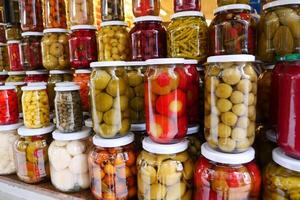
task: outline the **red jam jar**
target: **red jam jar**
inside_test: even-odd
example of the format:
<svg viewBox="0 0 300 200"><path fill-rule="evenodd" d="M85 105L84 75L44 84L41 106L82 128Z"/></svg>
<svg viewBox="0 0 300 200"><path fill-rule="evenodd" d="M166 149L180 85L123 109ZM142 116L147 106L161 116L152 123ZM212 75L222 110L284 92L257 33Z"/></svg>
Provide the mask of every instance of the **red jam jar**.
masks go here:
<svg viewBox="0 0 300 200"><path fill-rule="evenodd" d="M42 0L19 0L20 15L21 27L22 31L26 32L27 31L43 31L43 16L41 12L42 12Z"/></svg>
<svg viewBox="0 0 300 200"><path fill-rule="evenodd" d="M88 112L90 111L89 96L89 83L91 71L89 70L82 69L80 70L75 70L75 72L73 78L73 82L80 86L80 95L83 108L82 106L82 108L84 112Z"/></svg>
<svg viewBox="0 0 300 200"><path fill-rule="evenodd" d="M247 151L242 153L236 154L221 153L211 149L207 143L202 145L201 150L202 157L198 161L195 167L194 180L194 184L196 189L194 195L194 200L219 200L228 199L259 200L261 185L261 174L259 168L254 162L255 151L252 147Z"/></svg>
<svg viewBox="0 0 300 200"><path fill-rule="evenodd" d="M146 124L147 133L154 142L161 143L175 143L181 140L186 136L188 124L187 113L187 96L188 80L187 75L184 70L184 59L174 58L166 58L164 59L151 59L146 61L148 68L145 74L145 102Z"/></svg>
<svg viewBox="0 0 300 200"><path fill-rule="evenodd" d="M3 83L5 82L8 77L8 72L2 71L4 72L0 72L0 82Z"/></svg>
<svg viewBox="0 0 300 200"><path fill-rule="evenodd" d="M71 67L74 69L87 68L89 68L91 62L97 61L97 47L96 32L96 28L95 26L87 25L77 25L71 27L71 33L69 38L70 60Z"/></svg>
<svg viewBox="0 0 300 200"><path fill-rule="evenodd" d="M287 155L297 158L300 158L300 128L298 124L300 124L300 54L292 54L285 56L284 66L281 68L280 75L278 81L278 106L278 132L279 136L278 140L278 144Z"/></svg>
<svg viewBox="0 0 300 200"><path fill-rule="evenodd" d="M42 58L41 41L43 36L43 32L26 32L22 33L21 47L22 53L22 58L21 62L24 68L28 70L30 70L43 69Z"/></svg>
<svg viewBox="0 0 300 200"><path fill-rule="evenodd" d="M0 86L0 125L5 125L14 124L18 123L19 118L18 103L18 99L17 94L16 87L11 85L7 86L8 85L4 86Z"/></svg>
<svg viewBox="0 0 300 200"><path fill-rule="evenodd" d="M23 57L20 43L22 42L18 40L12 40L7 42L8 46L8 51L10 67L10 71L23 71L25 70L23 66L21 61Z"/></svg>
<svg viewBox="0 0 300 200"><path fill-rule="evenodd" d="M142 17L135 18L134 22L135 26L131 29L130 33L132 52L132 61L143 61L148 59L157 58L165 58L167 55L167 34L165 29L162 25L162 18L155 16L146 16Z"/></svg>
<svg viewBox="0 0 300 200"><path fill-rule="evenodd" d="M201 9L201 0L174 0L174 11L175 13L185 11L200 11Z"/></svg>
<svg viewBox="0 0 300 200"><path fill-rule="evenodd" d="M26 71L26 76L24 81L27 83L38 82L47 82L48 80L48 71L44 70L39 70L41 71Z"/></svg>
<svg viewBox="0 0 300 200"><path fill-rule="evenodd" d="M135 17L147 16L148 15L155 16L159 16L160 10L160 0L132 0L133 13Z"/></svg>

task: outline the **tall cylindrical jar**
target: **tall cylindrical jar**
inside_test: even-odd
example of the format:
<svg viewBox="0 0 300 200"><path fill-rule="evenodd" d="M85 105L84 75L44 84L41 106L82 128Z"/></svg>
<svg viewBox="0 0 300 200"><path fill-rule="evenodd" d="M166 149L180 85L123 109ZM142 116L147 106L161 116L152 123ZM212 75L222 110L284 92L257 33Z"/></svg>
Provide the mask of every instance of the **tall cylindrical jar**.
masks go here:
<svg viewBox="0 0 300 200"><path fill-rule="evenodd" d="M8 48L8 54L10 66L10 71L24 71L25 69L21 62L23 58L23 56L21 48L21 41L19 40L12 40L7 42Z"/></svg>
<svg viewBox="0 0 300 200"><path fill-rule="evenodd" d="M3 43L0 43L0 71L9 71L10 67L8 52L7 44Z"/></svg>
<svg viewBox="0 0 300 200"><path fill-rule="evenodd" d="M94 14L93 10L94 10L93 4L93 0L69 0L69 8L70 22L71 26L78 25L93 25L94 23Z"/></svg>
<svg viewBox="0 0 300 200"><path fill-rule="evenodd" d="M18 99L17 94L16 87L12 85L8 85L4 86L0 86L0 125L5 125L14 124L18 123L19 119L18 104Z"/></svg>
<svg viewBox="0 0 300 200"><path fill-rule="evenodd" d="M65 0L43 0L44 4L44 21L45 27L46 29L53 28L67 28L66 11L66 9Z"/></svg>
<svg viewBox="0 0 300 200"><path fill-rule="evenodd" d="M89 90L89 86L91 71L89 70L82 69L80 70L75 70L75 72L73 75L73 80L76 84L80 86L80 95L82 104L82 108L83 112L90 112L90 105Z"/></svg>
<svg viewBox="0 0 300 200"><path fill-rule="evenodd" d="M133 13L135 17L147 16L151 15L152 16L159 16L160 12L160 1L158 0L132 0L132 3Z"/></svg>
<svg viewBox="0 0 300 200"><path fill-rule="evenodd" d="M42 5L42 0L19 0L20 14L21 27L23 32L31 31L35 31L39 32L43 31L43 24Z"/></svg>
<svg viewBox="0 0 300 200"><path fill-rule="evenodd" d="M101 17L102 21L123 21L125 20L124 7L124 0L101 0Z"/></svg>

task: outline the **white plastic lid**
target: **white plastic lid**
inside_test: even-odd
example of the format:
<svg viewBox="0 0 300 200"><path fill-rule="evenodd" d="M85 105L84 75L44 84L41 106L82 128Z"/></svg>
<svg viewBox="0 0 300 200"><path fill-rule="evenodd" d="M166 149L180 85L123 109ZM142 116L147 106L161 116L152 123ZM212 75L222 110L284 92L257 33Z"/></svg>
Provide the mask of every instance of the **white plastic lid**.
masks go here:
<svg viewBox="0 0 300 200"><path fill-rule="evenodd" d="M184 12L179 12L172 15L171 18L172 19L178 18L181 17L191 17L189 16L194 17L202 17L204 16L202 12L198 11L182 11Z"/></svg>
<svg viewBox="0 0 300 200"><path fill-rule="evenodd" d="M43 32L23 32L21 35L22 37L27 36L43 36Z"/></svg>
<svg viewBox="0 0 300 200"><path fill-rule="evenodd" d="M286 5L290 5L294 4L296 5L300 4L300 1L298 0L275 0L277 1L273 1L264 5L263 7L263 11L264 10L275 7L280 6Z"/></svg>
<svg viewBox="0 0 300 200"><path fill-rule="evenodd" d="M48 74L71 74L71 71L67 70L52 70L48 72L50 73Z"/></svg>
<svg viewBox="0 0 300 200"><path fill-rule="evenodd" d="M189 65L197 65L198 64L198 60L186 59L184 60L184 64Z"/></svg>
<svg viewBox="0 0 300 200"><path fill-rule="evenodd" d="M251 11L251 6L246 4L229 4L231 5L227 5L219 7L214 10L214 15L218 14L217 13L229 10L247 10Z"/></svg>
<svg viewBox="0 0 300 200"><path fill-rule="evenodd" d="M74 86L78 85L74 82L69 82L65 81L67 82L59 82L54 85L57 87L64 87Z"/></svg>
<svg viewBox="0 0 300 200"><path fill-rule="evenodd" d="M75 70L75 74L90 74L91 72L91 70L85 69L78 69L80 70Z"/></svg>
<svg viewBox="0 0 300 200"><path fill-rule="evenodd" d="M191 135L199 132L200 128L200 126L198 125L190 127L189 126L187 133L187 135Z"/></svg>
<svg viewBox="0 0 300 200"><path fill-rule="evenodd" d="M214 63L221 62L219 63L230 62L254 62L255 60L255 56L251 55L243 54L237 54L235 55L228 55L216 56L212 56L207 58L207 63Z"/></svg>
<svg viewBox="0 0 300 200"><path fill-rule="evenodd" d="M290 170L300 172L300 167L299 160L293 158L288 156L278 147L272 151L272 155L273 161L277 163L279 165Z"/></svg>
<svg viewBox="0 0 300 200"><path fill-rule="evenodd" d="M26 84L28 85L26 86L47 86L47 82L30 82Z"/></svg>
<svg viewBox="0 0 300 200"><path fill-rule="evenodd" d="M129 144L133 142L134 140L134 134L132 133L128 133L126 136L117 138L109 139L101 138L100 136L96 135L93 137L93 144L100 147L106 148L110 148L124 146Z"/></svg>
<svg viewBox="0 0 300 200"><path fill-rule="evenodd" d="M56 130L52 133L53 139L63 141L78 140L86 138L89 136L90 136L91 129L87 127L83 127L81 131L70 133L63 133L58 130Z"/></svg>
<svg viewBox="0 0 300 200"><path fill-rule="evenodd" d="M93 122L91 118L87 119L85 121L85 126L91 128L93 127Z"/></svg>
<svg viewBox="0 0 300 200"><path fill-rule="evenodd" d="M146 124L144 123L142 124L131 124L131 131L134 132L141 132L146 131Z"/></svg>
<svg viewBox="0 0 300 200"><path fill-rule="evenodd" d="M122 21L105 21L107 22L102 22L100 26L102 27L109 26L128 26L128 24L126 22Z"/></svg>
<svg viewBox="0 0 300 200"><path fill-rule="evenodd" d="M134 19L134 23L142 22L147 21L155 21L162 22L162 18L158 16L141 16L143 17L138 17Z"/></svg>
<svg viewBox="0 0 300 200"><path fill-rule="evenodd" d="M26 71L26 75L37 75L44 74L48 74L48 71L44 70L40 70L36 71Z"/></svg>
<svg viewBox="0 0 300 200"><path fill-rule="evenodd" d="M209 147L208 143L204 143L201 147L201 154L206 158L209 160L219 163L226 164L231 164L233 165L238 164L242 164L251 162L254 158L255 156L255 152L253 148L252 147L247 150L246 152L234 154L226 153L219 152Z"/></svg>
<svg viewBox="0 0 300 200"><path fill-rule="evenodd" d="M51 133L55 128L54 124L52 124L49 126L44 128L36 129L31 129L27 128L24 126L20 127L18 130L18 134L21 136L34 136L43 135L49 133Z"/></svg>
<svg viewBox="0 0 300 200"><path fill-rule="evenodd" d="M7 46L7 44L5 43L0 42L0 46Z"/></svg>
<svg viewBox="0 0 300 200"><path fill-rule="evenodd" d="M43 33L45 34L48 33L66 33L70 32L66 29L58 28L51 28L49 29L44 29Z"/></svg>
<svg viewBox="0 0 300 200"><path fill-rule="evenodd" d="M7 41L7 44L11 44L20 43L22 41L18 40L9 40L11 41Z"/></svg>
<svg viewBox="0 0 300 200"><path fill-rule="evenodd" d="M22 126L23 126L23 122L21 121L15 124L7 125L2 125L0 126L0 130L3 134L3 131L7 131L16 130Z"/></svg>
<svg viewBox="0 0 300 200"><path fill-rule="evenodd" d="M4 86L0 86L0 90L14 90L17 88L13 85L2 85Z"/></svg>
<svg viewBox="0 0 300 200"><path fill-rule="evenodd" d="M272 129L271 129L267 131L266 132L266 138L270 141L274 143L277 143L277 136L276 132Z"/></svg>
<svg viewBox="0 0 300 200"><path fill-rule="evenodd" d="M104 61L102 62L93 62L89 65L93 68L104 67L116 67L123 66L127 66L125 61Z"/></svg>
<svg viewBox="0 0 300 200"><path fill-rule="evenodd" d="M47 86L43 85L39 84L41 85L33 85L25 86L21 88L23 92L24 91L31 91L44 90L47 88L45 87Z"/></svg>
<svg viewBox="0 0 300 200"><path fill-rule="evenodd" d="M19 86L24 86L27 84L24 82L6 82L5 85Z"/></svg>
<svg viewBox="0 0 300 200"><path fill-rule="evenodd" d="M57 91L63 92L64 91L75 91L80 90L80 86L76 85L71 85L69 86L63 86L55 87L54 90Z"/></svg>
<svg viewBox="0 0 300 200"><path fill-rule="evenodd" d="M179 153L185 151L188 147L188 141L186 140L184 140L178 143L172 144L160 144L153 142L149 137L145 137L142 143L143 145L143 149L151 153L162 154L174 154Z"/></svg>
<svg viewBox="0 0 300 200"><path fill-rule="evenodd" d="M4 71L2 71L1 70L0 75L8 75L8 72Z"/></svg>
<svg viewBox="0 0 300 200"><path fill-rule="evenodd" d="M9 74L7 75L14 75L12 76L17 75L24 75L27 73L24 71L11 71L7 73Z"/></svg>
<svg viewBox="0 0 300 200"><path fill-rule="evenodd" d="M144 61L128 61L130 62L126 62L126 65L130 67L135 67L146 66L146 62Z"/></svg>
<svg viewBox="0 0 300 200"><path fill-rule="evenodd" d="M184 59L182 58L160 58L156 59L152 59L146 60L146 64L149 65L168 65L172 64L170 65L175 64L184 64Z"/></svg>
<svg viewBox="0 0 300 200"><path fill-rule="evenodd" d="M71 26L71 30L76 30L85 29L96 30L96 27L92 25L74 25L76 26Z"/></svg>

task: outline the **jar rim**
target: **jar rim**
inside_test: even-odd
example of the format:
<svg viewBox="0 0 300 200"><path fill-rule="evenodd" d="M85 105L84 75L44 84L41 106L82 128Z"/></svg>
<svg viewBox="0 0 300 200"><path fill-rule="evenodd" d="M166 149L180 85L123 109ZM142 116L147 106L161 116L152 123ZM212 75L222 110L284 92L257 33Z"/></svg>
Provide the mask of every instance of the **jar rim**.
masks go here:
<svg viewBox="0 0 300 200"><path fill-rule="evenodd" d="M126 66L126 62L124 61L103 61L101 62L92 62L90 65L91 68L109 67L120 67L124 66L124 67Z"/></svg>
<svg viewBox="0 0 300 200"><path fill-rule="evenodd" d="M24 75L27 73L24 71L10 71L9 70L8 75Z"/></svg>
<svg viewBox="0 0 300 200"><path fill-rule="evenodd" d="M156 59L150 59L146 60L146 64L149 65L169 65L184 64L184 59L182 58L158 58Z"/></svg>
<svg viewBox="0 0 300 200"><path fill-rule="evenodd" d="M146 131L146 124L145 123L142 123L138 124L131 124L131 131L136 132L141 132Z"/></svg>
<svg viewBox="0 0 300 200"><path fill-rule="evenodd" d="M16 44L22 42L19 40L11 40L6 42L8 43L6 44Z"/></svg>
<svg viewBox="0 0 300 200"><path fill-rule="evenodd" d="M26 82L6 82L5 85L10 85L17 86L26 85Z"/></svg>
<svg viewBox="0 0 300 200"><path fill-rule="evenodd" d="M204 17L203 13L200 11L182 11L184 12L180 12L174 13L171 17L171 19L174 19L182 17Z"/></svg>
<svg viewBox="0 0 300 200"><path fill-rule="evenodd" d="M144 22L149 21L162 22L162 18L158 16L153 16L147 15L149 16L144 16L138 17L134 19L134 23Z"/></svg>
<svg viewBox="0 0 300 200"><path fill-rule="evenodd" d="M200 126L198 125L194 125L196 126L189 127L188 126L187 135L191 135L199 132L200 128Z"/></svg>
<svg viewBox="0 0 300 200"><path fill-rule="evenodd" d="M225 164L232 164L232 165L249 163L250 162L254 159L255 155L255 152L253 148L251 146L247 151L240 153L233 154L227 153L219 152L213 149L209 146L207 142L201 146L201 154L206 158L214 162Z"/></svg>
<svg viewBox="0 0 300 200"><path fill-rule="evenodd" d="M67 70L50 70L49 73L50 75L63 74L71 74L71 71Z"/></svg>
<svg viewBox="0 0 300 200"><path fill-rule="evenodd" d="M294 171L300 172L300 169L299 160L296 159L291 157L287 156L280 147L278 147L272 151L272 157L274 162L283 167L291 170Z"/></svg>
<svg viewBox="0 0 300 200"><path fill-rule="evenodd" d="M296 5L300 4L300 1L298 0L275 0L277 1L270 2L266 4L263 6L263 10L267 10L268 9L280 6L289 5L295 4Z"/></svg>
<svg viewBox="0 0 300 200"><path fill-rule="evenodd" d="M70 32L66 29L60 28L50 28L48 29L44 29L43 33L45 34L50 33L66 33Z"/></svg>
<svg viewBox="0 0 300 200"><path fill-rule="evenodd" d="M198 64L198 60L192 59L185 59L184 62L184 64L189 65L197 65Z"/></svg>
<svg viewBox="0 0 300 200"><path fill-rule="evenodd" d="M89 118L85 120L85 126L91 128L93 128L93 122L91 118Z"/></svg>
<svg viewBox="0 0 300 200"><path fill-rule="evenodd" d="M54 88L55 91L58 92L74 91L76 91L80 90L80 86L78 85L69 85L65 86L59 86Z"/></svg>
<svg viewBox="0 0 300 200"><path fill-rule="evenodd" d="M6 71L2 71L1 73L0 71L0 75L8 75L8 72Z"/></svg>
<svg viewBox="0 0 300 200"><path fill-rule="evenodd" d="M91 70L87 69L77 69L79 70L75 70L75 74L90 74L91 72Z"/></svg>
<svg viewBox="0 0 300 200"><path fill-rule="evenodd" d="M147 65L145 61L130 61L126 62L127 66L131 67L135 67L136 65L136 67L145 66Z"/></svg>
<svg viewBox="0 0 300 200"><path fill-rule="evenodd" d="M76 26L71 26L70 30L72 31L75 30L84 30L85 29L96 30L96 27L92 25L74 25Z"/></svg>
<svg viewBox="0 0 300 200"><path fill-rule="evenodd" d="M47 86L47 82L30 82L26 84L28 85L26 86Z"/></svg>
<svg viewBox="0 0 300 200"><path fill-rule="evenodd" d="M27 85L29 86L25 86L20 89L23 91L34 91L45 90L46 88L46 86L44 85Z"/></svg>
<svg viewBox="0 0 300 200"><path fill-rule="evenodd" d="M100 27L111 26L128 26L128 23L124 21L105 21L107 22L102 22L100 25Z"/></svg>
<svg viewBox="0 0 300 200"><path fill-rule="evenodd" d="M277 144L277 133L272 129L268 130L266 132L266 138L270 141Z"/></svg>
<svg viewBox="0 0 300 200"><path fill-rule="evenodd" d="M48 127L41 128L37 129L31 129L24 126L20 127L18 130L18 134L21 136L35 136L47 134L53 132L55 128L54 124L51 123Z"/></svg>
<svg viewBox="0 0 300 200"><path fill-rule="evenodd" d="M111 148L123 146L127 145L133 142L134 140L134 134L130 132L126 135L122 137L114 138L108 139L110 138L102 138L96 134L93 138L93 144L96 146L106 148Z"/></svg>
<svg viewBox="0 0 300 200"><path fill-rule="evenodd" d="M44 35L43 32L23 32L21 35L22 37L27 36L43 36Z"/></svg>
<svg viewBox="0 0 300 200"><path fill-rule="evenodd" d="M74 82L71 82L67 81L65 82L59 82L55 84L55 87L64 87L74 86L78 85Z"/></svg>
<svg viewBox="0 0 300 200"><path fill-rule="evenodd" d="M213 13L215 15L221 12L231 10L246 10L251 11L251 6L246 4L229 4L231 5L227 5L216 8Z"/></svg>
<svg viewBox="0 0 300 200"><path fill-rule="evenodd" d="M13 85L1 85L0 88L0 90L14 90L17 88Z"/></svg>
<svg viewBox="0 0 300 200"><path fill-rule="evenodd" d="M78 140L86 138L90 136L91 132L91 128L85 127L81 127L83 128L79 131L71 133L66 133L68 134L58 131L60 130L55 130L52 134L53 139L61 141L65 141Z"/></svg>
<svg viewBox="0 0 300 200"><path fill-rule="evenodd" d="M219 63L230 62L255 62L255 56L247 54L237 54L233 55L228 55L212 56L207 58L207 63L214 63L221 62Z"/></svg>
<svg viewBox="0 0 300 200"><path fill-rule="evenodd" d="M48 71L44 70L35 70L33 71L26 71L25 74L28 75L37 75L44 74L48 74Z"/></svg>
<svg viewBox="0 0 300 200"><path fill-rule="evenodd" d="M185 139L179 142L180 143L168 144L161 144L153 142L149 137L145 137L147 138L144 138L142 143L143 149L151 153L160 154L173 154L180 153L188 149L188 141Z"/></svg>
<svg viewBox="0 0 300 200"><path fill-rule="evenodd" d="M5 125L1 125L0 127L0 131L4 133L8 133L3 131L7 131L16 130L22 126L23 126L23 122L21 121L19 121L19 122L15 124Z"/></svg>

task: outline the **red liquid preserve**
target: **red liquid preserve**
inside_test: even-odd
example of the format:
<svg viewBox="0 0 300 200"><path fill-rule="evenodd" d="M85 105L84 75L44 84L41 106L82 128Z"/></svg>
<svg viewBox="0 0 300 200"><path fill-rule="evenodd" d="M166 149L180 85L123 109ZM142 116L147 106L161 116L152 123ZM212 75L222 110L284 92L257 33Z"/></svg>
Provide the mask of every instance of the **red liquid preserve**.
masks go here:
<svg viewBox="0 0 300 200"><path fill-rule="evenodd" d="M18 99L16 90L15 86L0 86L0 125L5 125L14 124L18 122L19 118L18 103Z"/></svg>
<svg viewBox="0 0 300 200"><path fill-rule="evenodd" d="M20 44L20 41L17 40L7 41L8 47L8 51L10 67L10 71L23 71L25 70L23 66L21 61L22 59L22 52Z"/></svg>
<svg viewBox="0 0 300 200"><path fill-rule="evenodd" d="M28 71L26 72L26 76L24 80L27 83L39 82L43 82L47 83L48 81L48 72L43 70L39 71Z"/></svg>
<svg viewBox="0 0 300 200"><path fill-rule="evenodd" d="M201 9L201 0L174 0L174 12L177 13L175 12L190 11L200 11Z"/></svg>
<svg viewBox="0 0 300 200"><path fill-rule="evenodd" d="M160 10L160 1L158 0L132 0L133 10L134 16L137 17L145 16L149 15L154 16L159 16Z"/></svg>
<svg viewBox="0 0 300 200"><path fill-rule="evenodd" d="M20 15L21 27L22 31L26 32L27 31L43 31L43 17L41 11L42 13L42 0L19 0L20 11Z"/></svg>

